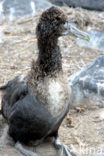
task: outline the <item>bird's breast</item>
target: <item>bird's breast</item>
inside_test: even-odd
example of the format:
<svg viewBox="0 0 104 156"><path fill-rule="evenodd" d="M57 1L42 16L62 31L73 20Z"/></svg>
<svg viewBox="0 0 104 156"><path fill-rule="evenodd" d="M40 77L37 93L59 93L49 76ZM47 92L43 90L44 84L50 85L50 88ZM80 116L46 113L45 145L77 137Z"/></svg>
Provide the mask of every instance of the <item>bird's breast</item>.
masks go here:
<svg viewBox="0 0 104 156"><path fill-rule="evenodd" d="M59 115L62 111L65 105L69 102L70 96L70 89L68 85L66 80L58 78L45 78L42 82L38 84L37 91L37 95L40 100L41 98L41 100L45 105L51 113L54 117L55 116Z"/></svg>

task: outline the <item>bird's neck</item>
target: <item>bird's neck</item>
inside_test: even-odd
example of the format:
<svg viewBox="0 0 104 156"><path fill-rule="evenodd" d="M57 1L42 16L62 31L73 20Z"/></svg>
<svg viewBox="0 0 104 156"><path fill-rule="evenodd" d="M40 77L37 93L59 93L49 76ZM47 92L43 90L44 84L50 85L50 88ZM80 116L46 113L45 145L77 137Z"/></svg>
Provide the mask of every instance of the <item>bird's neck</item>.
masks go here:
<svg viewBox="0 0 104 156"><path fill-rule="evenodd" d="M38 39L38 43L39 53L38 60L37 60L41 73L42 71L43 76L44 74L46 75L61 71L62 69L62 63L61 58L62 60L60 49L57 43L58 43L58 39L54 39L52 40L51 38L51 40L47 38L46 40L39 41Z"/></svg>

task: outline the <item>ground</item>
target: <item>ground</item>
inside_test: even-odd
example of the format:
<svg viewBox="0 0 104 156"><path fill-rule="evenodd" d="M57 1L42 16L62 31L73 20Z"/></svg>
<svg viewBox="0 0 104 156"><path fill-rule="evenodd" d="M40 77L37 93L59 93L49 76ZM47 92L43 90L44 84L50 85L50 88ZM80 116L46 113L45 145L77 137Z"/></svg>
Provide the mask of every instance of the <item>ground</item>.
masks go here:
<svg viewBox="0 0 104 156"><path fill-rule="evenodd" d="M31 60L37 58L38 53L37 46L37 42L35 32L35 28L39 18L40 14L41 13L37 13L33 18L28 16L20 19L16 19L15 21L11 22L4 20L1 25L1 30L4 31L0 33L0 85L5 83L12 78L17 75L21 74L27 74L30 68ZM81 111L80 112L80 107L71 109L60 127L59 134L61 142L67 144L71 150L75 152L79 156L87 156L92 153L101 152L104 148L104 113L103 115L104 108L92 107L88 107L83 104ZM63 68L66 73L69 76L74 73L81 69L85 65L93 60L103 52L99 50L81 47L76 44L74 37L68 36L59 38L59 45L60 45L63 57ZM92 12L81 9L76 9L62 8L68 16L70 21L75 23L80 29L86 30L87 27L90 27L95 30L104 31L104 12L101 13L92 11ZM26 147L32 149L30 150L35 151L42 156L58 156L58 151L55 150L53 146L49 141L37 147ZM22 156L15 148L10 145L5 146L0 148L0 156L18 156L16 155ZM0 115L0 136L2 133L2 129L4 126L3 118Z"/></svg>

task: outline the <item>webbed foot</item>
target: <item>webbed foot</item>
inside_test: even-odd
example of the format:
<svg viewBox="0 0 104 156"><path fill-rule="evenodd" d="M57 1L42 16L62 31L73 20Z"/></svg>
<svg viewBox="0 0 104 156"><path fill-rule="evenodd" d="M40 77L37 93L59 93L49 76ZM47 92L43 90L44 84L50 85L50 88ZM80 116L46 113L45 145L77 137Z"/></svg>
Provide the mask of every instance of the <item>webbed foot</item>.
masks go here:
<svg viewBox="0 0 104 156"><path fill-rule="evenodd" d="M62 145L58 137L59 136L55 137L54 144L54 145L56 149L60 149L62 146Z"/></svg>

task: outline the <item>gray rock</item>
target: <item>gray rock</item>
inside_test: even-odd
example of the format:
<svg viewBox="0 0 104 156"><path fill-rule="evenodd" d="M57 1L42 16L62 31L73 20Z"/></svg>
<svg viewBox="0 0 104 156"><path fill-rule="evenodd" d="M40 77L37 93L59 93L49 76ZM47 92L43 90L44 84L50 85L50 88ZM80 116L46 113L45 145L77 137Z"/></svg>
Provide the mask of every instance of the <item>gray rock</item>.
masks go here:
<svg viewBox="0 0 104 156"><path fill-rule="evenodd" d="M100 32L95 30L87 30L87 34L88 33L90 37L90 41L86 41L82 39L77 38L76 40L78 45L83 47L87 47L88 49L88 47L92 49L96 49L99 50L104 51L104 32Z"/></svg>
<svg viewBox="0 0 104 156"><path fill-rule="evenodd" d="M99 154L89 155L92 156L104 156L104 153L97 153Z"/></svg>
<svg viewBox="0 0 104 156"><path fill-rule="evenodd" d="M80 105L84 103L87 104L89 103L89 100L98 105L102 107L104 106L104 55L102 54L94 61L90 63L80 71L76 73L68 78L69 82L69 86L70 84L72 88L73 101L73 105Z"/></svg>
<svg viewBox="0 0 104 156"><path fill-rule="evenodd" d="M102 0L90 0L92 1L88 0L0 0L0 9L2 5L3 7L3 13L6 15L10 16L11 21L13 17L22 16L30 14L34 14L36 11L43 10L47 8L52 6L53 5L65 6L78 7L82 7L87 9L96 10L104 10L104 1ZM32 2L34 3L32 7L31 5L31 1Z"/></svg>
<svg viewBox="0 0 104 156"><path fill-rule="evenodd" d="M38 11L43 9L43 10L47 8L52 6L52 4L46 0L2 0L2 2L4 13L5 15L9 15L12 14L12 16L22 16L35 13L35 11ZM33 6L30 5L32 5L33 3ZM32 1L32 4L31 3Z"/></svg>
<svg viewBox="0 0 104 156"><path fill-rule="evenodd" d="M104 0L50 0L50 2L52 2L54 4L61 6L65 6L68 5L66 6L76 7L80 7L91 10L97 10L101 11L104 10Z"/></svg>

